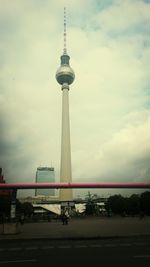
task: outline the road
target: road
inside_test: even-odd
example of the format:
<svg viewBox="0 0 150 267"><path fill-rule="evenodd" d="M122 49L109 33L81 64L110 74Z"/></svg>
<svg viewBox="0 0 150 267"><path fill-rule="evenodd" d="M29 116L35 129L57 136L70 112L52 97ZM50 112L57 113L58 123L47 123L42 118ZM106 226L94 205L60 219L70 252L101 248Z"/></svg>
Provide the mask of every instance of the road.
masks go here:
<svg viewBox="0 0 150 267"><path fill-rule="evenodd" d="M134 266L138 267L139 266L146 267L150 266L150 237L146 236L148 237L124 238L100 239L96 240L90 239L92 240L18 240L2 241L0 245L0 266L22 267L29 266L63 266L67 267L78 266L102 266L102 264L106 267L111 265L116 266L127 267Z"/></svg>

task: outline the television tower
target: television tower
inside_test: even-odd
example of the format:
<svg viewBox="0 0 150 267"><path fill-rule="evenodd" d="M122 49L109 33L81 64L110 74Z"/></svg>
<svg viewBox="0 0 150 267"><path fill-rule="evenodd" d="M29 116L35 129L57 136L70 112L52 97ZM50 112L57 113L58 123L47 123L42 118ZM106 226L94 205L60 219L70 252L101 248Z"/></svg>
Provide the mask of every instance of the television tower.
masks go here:
<svg viewBox="0 0 150 267"><path fill-rule="evenodd" d="M61 65L57 71L56 74L56 79L59 84L61 84L62 94L62 125L61 146L61 154L60 175L60 182L65 182L70 183L72 182L72 178L71 157L70 136L70 131L69 110L69 85L73 83L75 76L73 69L70 67L69 62L70 58L67 52L66 39L67 35L66 30L66 8L64 8L64 45L63 54L60 59L61 59ZM72 189L60 189L60 200L63 201L71 201L73 200L73 196Z"/></svg>

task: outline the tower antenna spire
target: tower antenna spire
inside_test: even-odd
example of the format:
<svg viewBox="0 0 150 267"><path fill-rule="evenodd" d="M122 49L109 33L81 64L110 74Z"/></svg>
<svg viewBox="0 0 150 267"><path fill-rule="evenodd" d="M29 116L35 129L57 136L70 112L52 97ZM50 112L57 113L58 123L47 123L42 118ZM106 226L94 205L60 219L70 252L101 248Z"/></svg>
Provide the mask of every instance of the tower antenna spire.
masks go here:
<svg viewBox="0 0 150 267"><path fill-rule="evenodd" d="M67 38L66 25L66 7L64 7L64 52L63 50L64 54L67 54Z"/></svg>

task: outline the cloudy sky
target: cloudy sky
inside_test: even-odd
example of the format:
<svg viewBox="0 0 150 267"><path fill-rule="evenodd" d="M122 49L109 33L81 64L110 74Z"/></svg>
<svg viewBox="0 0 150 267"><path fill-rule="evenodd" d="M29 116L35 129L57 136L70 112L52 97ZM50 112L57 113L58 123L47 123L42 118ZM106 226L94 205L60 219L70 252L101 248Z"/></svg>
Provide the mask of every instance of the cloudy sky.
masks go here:
<svg viewBox="0 0 150 267"><path fill-rule="evenodd" d="M15 0L0 0L0 26L1 42L0 47L1 55L0 68L0 106L1 116L0 121L1 131L0 148L1 152L0 161L4 175L7 182L34 182L36 169L40 166L55 166L56 181L59 181L61 123L61 100L62 94L61 89L55 78L56 71L60 64L60 57L63 51L63 7L67 7L67 41L68 53L71 58L70 63L75 72L76 78L69 91L70 99L71 140L72 156L72 170L73 182L150 182L150 0L144 0ZM83 192L76 190L77 195Z"/></svg>

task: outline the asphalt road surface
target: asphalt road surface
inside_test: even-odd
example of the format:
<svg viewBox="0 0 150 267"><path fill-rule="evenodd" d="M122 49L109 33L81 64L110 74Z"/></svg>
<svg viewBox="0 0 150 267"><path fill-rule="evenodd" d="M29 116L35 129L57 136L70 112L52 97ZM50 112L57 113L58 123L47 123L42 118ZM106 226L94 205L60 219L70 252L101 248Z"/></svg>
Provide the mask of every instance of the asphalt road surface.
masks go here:
<svg viewBox="0 0 150 267"><path fill-rule="evenodd" d="M89 266L93 267L98 266L114 266L139 267L137 266L146 267L150 267L150 237L146 237L126 238L99 239L79 240L19 240L1 241L0 248L0 266L23 267L28 266L50 266L58 267L66 266L64 267L81 266Z"/></svg>

